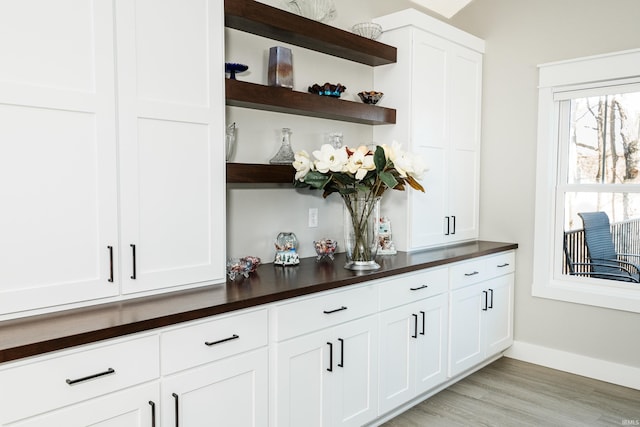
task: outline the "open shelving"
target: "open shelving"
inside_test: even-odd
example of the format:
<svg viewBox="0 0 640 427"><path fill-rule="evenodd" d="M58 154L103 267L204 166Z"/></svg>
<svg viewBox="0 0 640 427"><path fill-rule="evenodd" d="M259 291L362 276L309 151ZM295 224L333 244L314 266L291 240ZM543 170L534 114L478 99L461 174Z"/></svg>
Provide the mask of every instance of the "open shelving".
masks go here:
<svg viewBox="0 0 640 427"><path fill-rule="evenodd" d="M373 66L395 63L397 58L397 48L273 7L253 0L225 0L225 26L230 28L284 42L355 62ZM232 106L371 125L396 124L396 110L394 109L300 92L288 89L226 79L226 104ZM258 164L227 163L227 183L289 183L293 181L294 170L288 166Z"/></svg>

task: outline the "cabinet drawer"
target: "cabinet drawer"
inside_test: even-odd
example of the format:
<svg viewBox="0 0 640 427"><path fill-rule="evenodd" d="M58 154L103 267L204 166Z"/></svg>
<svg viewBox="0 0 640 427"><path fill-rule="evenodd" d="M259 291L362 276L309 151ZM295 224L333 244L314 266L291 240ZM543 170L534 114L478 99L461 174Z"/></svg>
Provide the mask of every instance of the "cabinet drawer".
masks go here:
<svg viewBox="0 0 640 427"><path fill-rule="evenodd" d="M485 280L489 277L486 269L485 258L479 258L474 260L462 262L454 265L450 267L450 280L451 288L455 289L463 287Z"/></svg>
<svg viewBox="0 0 640 427"><path fill-rule="evenodd" d="M282 340L313 331L321 329L371 314L377 311L377 285L370 285L344 291L332 291L323 295L309 298L278 306L274 308L274 317L276 324L276 340Z"/></svg>
<svg viewBox="0 0 640 427"><path fill-rule="evenodd" d="M515 253L511 251L503 253L486 258L486 266L487 272L489 277L497 277L506 274L513 273L515 270Z"/></svg>
<svg viewBox="0 0 640 427"><path fill-rule="evenodd" d="M182 328L166 332L161 335L161 367L163 375L210 362L259 347L267 345L268 339L268 321L267 310L261 310L192 324Z"/></svg>
<svg viewBox="0 0 640 427"><path fill-rule="evenodd" d="M32 362L0 371L0 400L2 409L0 413L0 424L9 422L102 395L154 379L159 377L159 364L158 337L155 335L106 345L94 345L56 356L43 357Z"/></svg>
<svg viewBox="0 0 640 427"><path fill-rule="evenodd" d="M380 310L384 310L416 301L425 298L433 296L447 291L449 275L448 268L443 268L431 269L404 275L380 283L379 288Z"/></svg>

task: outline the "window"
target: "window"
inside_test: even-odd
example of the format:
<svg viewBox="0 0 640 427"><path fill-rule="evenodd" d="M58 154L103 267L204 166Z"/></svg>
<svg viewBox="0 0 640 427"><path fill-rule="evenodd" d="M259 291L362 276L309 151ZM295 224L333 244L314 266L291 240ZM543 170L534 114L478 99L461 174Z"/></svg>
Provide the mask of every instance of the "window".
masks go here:
<svg viewBox="0 0 640 427"><path fill-rule="evenodd" d="M640 50L540 65L538 151L533 295L625 310L640 312L640 283L634 283L640 276L633 264L640 264L640 258L618 254L640 253ZM583 214L597 212L598 221L608 219L611 227L602 227L604 238L598 242L608 241L613 257L599 258L593 248L586 249L595 231L584 230Z"/></svg>

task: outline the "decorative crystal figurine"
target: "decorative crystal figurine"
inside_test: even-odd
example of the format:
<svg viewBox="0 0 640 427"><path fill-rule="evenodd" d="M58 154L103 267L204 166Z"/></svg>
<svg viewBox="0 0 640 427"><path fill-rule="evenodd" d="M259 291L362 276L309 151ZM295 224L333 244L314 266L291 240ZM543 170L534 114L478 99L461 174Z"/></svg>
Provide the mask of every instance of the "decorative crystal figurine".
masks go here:
<svg viewBox="0 0 640 427"><path fill-rule="evenodd" d="M329 133L329 143L336 149L342 148L343 144L343 134L339 132Z"/></svg>
<svg viewBox="0 0 640 427"><path fill-rule="evenodd" d="M290 136L292 132L289 128L282 128L281 135L281 146L279 150L274 157L270 160L270 164L274 164L289 165L293 163L295 159L294 157L294 153L291 147Z"/></svg>

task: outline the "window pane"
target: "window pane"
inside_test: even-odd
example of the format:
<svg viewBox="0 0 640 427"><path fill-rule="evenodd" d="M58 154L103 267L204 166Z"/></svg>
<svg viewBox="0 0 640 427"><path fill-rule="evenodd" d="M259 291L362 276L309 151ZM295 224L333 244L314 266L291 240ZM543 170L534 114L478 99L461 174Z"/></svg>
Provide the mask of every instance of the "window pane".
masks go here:
<svg viewBox="0 0 640 427"><path fill-rule="evenodd" d="M615 183L636 184L640 183L639 171L640 163L640 92L624 93L571 99L571 106L569 131L569 155L568 184L611 184Z"/></svg>
<svg viewBox="0 0 640 427"><path fill-rule="evenodd" d="M572 192L565 194L564 256L563 269L564 274L576 274L582 277L591 277L623 281L640 280L639 271L626 263L640 265L640 258L623 256L618 254L635 254L640 255L640 193L614 193ZM610 225L608 232L598 239L598 261L589 257L593 255L594 247L589 247L585 238L584 224L579 214L586 212L602 212L607 215ZM635 279L626 276L628 270ZM602 255L612 252L612 256ZM607 246L611 247L611 251L607 251ZM611 267L606 263L612 261Z"/></svg>

